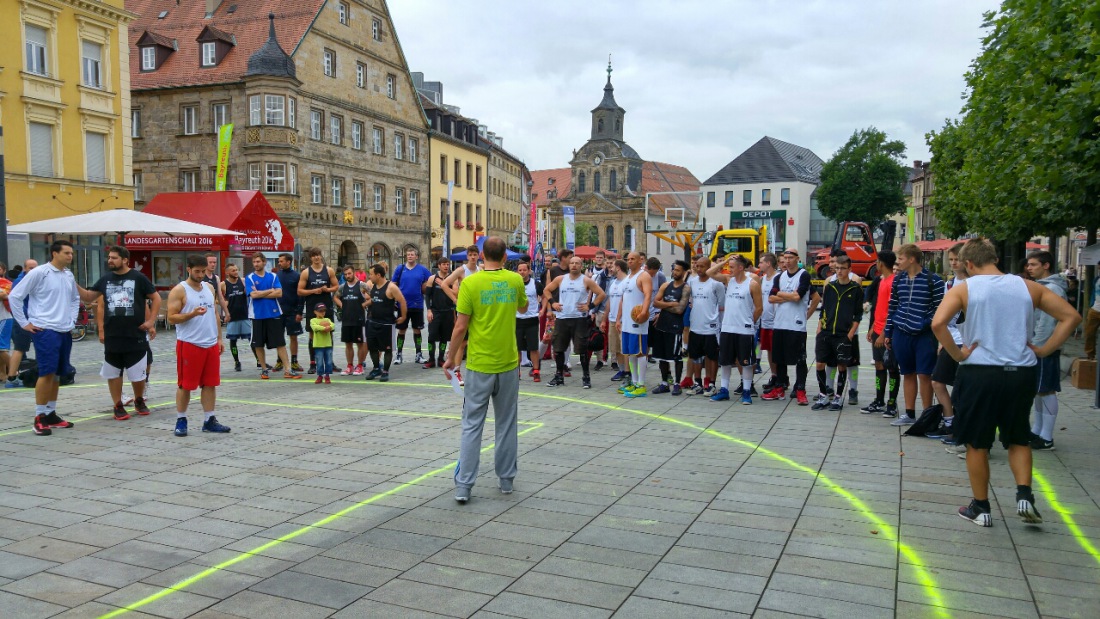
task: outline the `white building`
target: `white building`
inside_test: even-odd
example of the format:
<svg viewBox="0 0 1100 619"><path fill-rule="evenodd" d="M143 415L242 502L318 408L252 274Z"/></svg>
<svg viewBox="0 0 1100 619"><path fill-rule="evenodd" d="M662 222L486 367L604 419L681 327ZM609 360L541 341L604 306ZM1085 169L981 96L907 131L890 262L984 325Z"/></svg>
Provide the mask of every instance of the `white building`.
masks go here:
<svg viewBox="0 0 1100 619"><path fill-rule="evenodd" d="M817 208L815 195L824 161L808 149L765 136L703 183L703 216L706 230L741 228L759 228L766 223L769 231L769 250L780 251L790 248L797 249L805 262L809 251L831 244L836 224L821 215Z"/></svg>

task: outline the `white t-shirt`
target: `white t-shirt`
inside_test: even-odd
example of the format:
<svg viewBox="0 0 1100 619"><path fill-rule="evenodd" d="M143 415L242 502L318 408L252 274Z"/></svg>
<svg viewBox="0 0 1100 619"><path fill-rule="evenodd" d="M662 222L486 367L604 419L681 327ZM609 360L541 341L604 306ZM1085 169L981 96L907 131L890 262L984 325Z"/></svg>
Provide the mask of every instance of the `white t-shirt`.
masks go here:
<svg viewBox="0 0 1100 619"><path fill-rule="evenodd" d="M574 279L570 274L562 275L561 283L558 289L559 293L559 302L561 306L561 310L554 311L555 317L560 319L581 318L585 314L577 307L588 300L588 291L585 285L585 277L583 273Z"/></svg>
<svg viewBox="0 0 1100 619"><path fill-rule="evenodd" d="M525 285L525 292L528 303L528 307L526 312L517 312L516 319L533 318L537 318L539 313L540 305L537 293L536 282L533 276Z"/></svg>
<svg viewBox="0 0 1100 619"><path fill-rule="evenodd" d="M746 275L744 281L739 283L732 276L727 284L724 299L724 311L721 330L725 333L744 334L754 334L753 314L755 309L755 305L751 293L752 278Z"/></svg>
<svg viewBox="0 0 1100 619"><path fill-rule="evenodd" d="M708 278L705 282L697 278L692 284L692 305L690 319L690 332L702 335L714 335L718 334L721 322L719 309L725 294L725 286L713 278Z"/></svg>
<svg viewBox="0 0 1100 619"><path fill-rule="evenodd" d="M774 275L770 277L761 275L761 291L763 310L760 320L760 325L762 329L773 329L776 304L770 302L769 297L771 294L774 283Z"/></svg>
<svg viewBox="0 0 1100 619"><path fill-rule="evenodd" d="M645 296L637 284L637 279L644 271L639 269L638 273L628 275L623 285L622 306L622 333L648 334L649 320L645 320L640 323L634 323L631 315L633 308L643 304Z"/></svg>
<svg viewBox="0 0 1100 619"><path fill-rule="evenodd" d="M613 322L618 314L622 299L623 291L625 284L625 278L614 278L609 286L608 293L609 306L608 304L608 320Z"/></svg>

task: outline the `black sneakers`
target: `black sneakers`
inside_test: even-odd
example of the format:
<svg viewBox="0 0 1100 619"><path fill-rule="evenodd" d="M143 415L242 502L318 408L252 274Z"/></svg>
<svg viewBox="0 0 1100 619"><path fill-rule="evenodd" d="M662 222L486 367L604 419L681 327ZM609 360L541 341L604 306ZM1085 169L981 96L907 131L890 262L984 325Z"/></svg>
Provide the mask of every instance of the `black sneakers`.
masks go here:
<svg viewBox="0 0 1100 619"><path fill-rule="evenodd" d="M875 398L871 403L859 410L863 414L883 413L885 410L885 403Z"/></svg>
<svg viewBox="0 0 1100 619"><path fill-rule="evenodd" d="M1016 496L1017 506L1017 513L1027 524L1040 524L1044 521L1035 507L1035 500L1033 494L1023 494L1018 491Z"/></svg>
<svg viewBox="0 0 1100 619"><path fill-rule="evenodd" d="M977 500L972 500L968 506L959 508L958 512L959 516L974 523L979 526L988 527L992 527L992 518L989 510L978 505Z"/></svg>
<svg viewBox="0 0 1100 619"><path fill-rule="evenodd" d="M563 376L560 374L556 374L549 382L548 380L547 386L552 387L557 387L565 385Z"/></svg>
<svg viewBox="0 0 1100 619"><path fill-rule="evenodd" d="M1034 436L1030 443L1031 450L1045 450L1052 451L1055 449L1054 442L1043 439L1039 436Z"/></svg>

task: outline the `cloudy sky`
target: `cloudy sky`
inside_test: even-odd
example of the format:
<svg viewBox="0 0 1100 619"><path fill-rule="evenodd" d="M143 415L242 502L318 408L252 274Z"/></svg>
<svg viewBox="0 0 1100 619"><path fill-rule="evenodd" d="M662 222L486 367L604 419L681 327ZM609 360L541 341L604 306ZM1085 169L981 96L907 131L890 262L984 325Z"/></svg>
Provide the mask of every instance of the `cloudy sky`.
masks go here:
<svg viewBox="0 0 1100 619"><path fill-rule="evenodd" d="M866 0L563 0L552 2L517 2L513 0L389 0L389 7L411 70L424 72L427 80L444 82L444 100L504 136L504 147L535 169L566 167L574 149L582 146L590 135L590 112L602 98L608 54L612 53L612 79L618 104L626 109L625 139L647 160L684 165L703 181L764 135L803 145L827 160L857 128L875 126L907 144L907 159L928 159L924 135L959 113L966 69L980 50L982 12L998 8L996 0L927 0L918 3Z"/></svg>

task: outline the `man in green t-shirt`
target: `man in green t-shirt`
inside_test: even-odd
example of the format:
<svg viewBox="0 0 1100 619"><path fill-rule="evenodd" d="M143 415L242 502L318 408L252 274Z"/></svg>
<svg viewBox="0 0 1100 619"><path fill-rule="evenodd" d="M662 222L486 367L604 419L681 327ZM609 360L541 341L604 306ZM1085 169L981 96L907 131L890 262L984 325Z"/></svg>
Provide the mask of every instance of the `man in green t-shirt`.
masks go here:
<svg viewBox="0 0 1100 619"><path fill-rule="evenodd" d="M477 478L483 429L490 397L494 406L495 436L495 467L501 492L510 495L517 470L518 436L517 428L519 375L515 323L516 312L526 312L527 300L523 280L518 274L503 269L507 247L502 239L496 236L487 238L483 246L484 265L482 269L464 278L457 297L457 317L447 359L442 368L449 379L459 360L455 357L468 330L469 336L467 355L460 455L455 472L456 502L465 503Z"/></svg>

